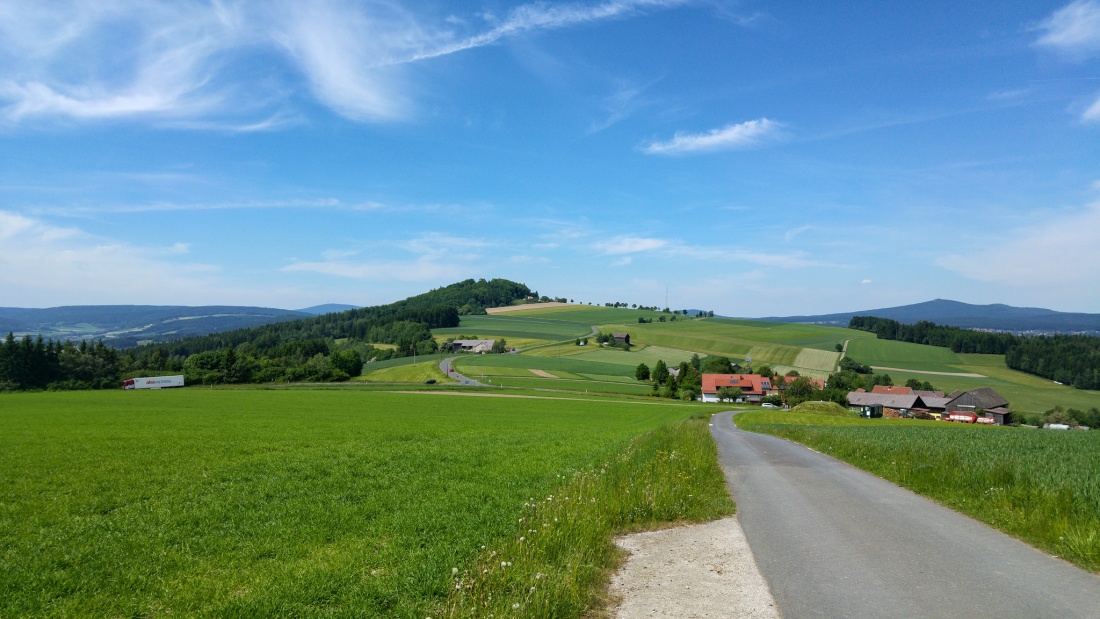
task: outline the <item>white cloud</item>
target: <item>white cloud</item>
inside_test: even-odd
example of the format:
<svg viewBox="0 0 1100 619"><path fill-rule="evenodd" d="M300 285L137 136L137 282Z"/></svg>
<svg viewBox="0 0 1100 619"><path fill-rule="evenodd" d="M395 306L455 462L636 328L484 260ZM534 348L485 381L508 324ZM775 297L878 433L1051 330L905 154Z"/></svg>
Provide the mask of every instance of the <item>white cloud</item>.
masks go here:
<svg viewBox="0 0 1100 619"><path fill-rule="evenodd" d="M456 264L450 261L441 261L430 259L417 259L405 262L393 261L348 262L344 261L308 262L295 263L282 267L282 272L309 272L360 280L417 282L443 280L459 280L472 270L466 266Z"/></svg>
<svg viewBox="0 0 1100 619"><path fill-rule="evenodd" d="M1100 98L1097 98L1082 114L1081 121L1088 122L1100 122Z"/></svg>
<svg viewBox="0 0 1100 619"><path fill-rule="evenodd" d="M872 280L868 279L865 279L860 282L861 285L868 285L873 283Z"/></svg>
<svg viewBox="0 0 1100 619"><path fill-rule="evenodd" d="M640 149L647 154L658 154L671 155L724 150L753 148L777 137L782 127L780 123L764 118L726 126L700 134L676 133L673 139L663 142L654 142Z"/></svg>
<svg viewBox="0 0 1100 619"><path fill-rule="evenodd" d="M63 0L47 3L0 0L0 115L7 123L23 123L33 119L68 119L82 121L139 118L179 128L263 131L299 121L291 108L298 80L289 74L298 71L316 99L340 115L359 122L391 122L415 115L418 90L428 85L410 69L414 63L488 45L526 33L592 23L690 4L691 0L610 0L595 4L556 4L537 2L520 6L476 32L456 15L433 19L413 12L419 4L388 1L317 0L313 2L229 0L211 2L143 0Z"/></svg>
<svg viewBox="0 0 1100 619"><path fill-rule="evenodd" d="M618 255L652 251L666 247L670 242L663 239L621 236L606 241L602 241L592 245L596 250L608 255Z"/></svg>
<svg viewBox="0 0 1100 619"><path fill-rule="evenodd" d="M631 264L633 260L632 256L625 256L615 261L610 265L613 267L618 267L627 266Z"/></svg>
<svg viewBox="0 0 1100 619"><path fill-rule="evenodd" d="M1038 29L1043 33L1035 43L1073 56L1087 56L1100 51L1100 3L1093 0L1077 0L1056 11L1039 25Z"/></svg>
<svg viewBox="0 0 1100 619"><path fill-rule="evenodd" d="M1034 218L1042 223L1004 234L992 246L968 252L958 252L943 256L936 261L940 266L973 280L1005 284L1015 287L1054 290L1061 296L1074 289L1092 296L1091 303L1100 301L1096 296L1100 288L1100 201L1074 213L1059 215L1045 214Z"/></svg>
<svg viewBox="0 0 1100 619"><path fill-rule="evenodd" d="M809 225L805 225L789 230L784 234L785 241L789 242L793 240L798 235L811 229L813 227Z"/></svg>
<svg viewBox="0 0 1100 619"><path fill-rule="evenodd" d="M96 303L198 303L204 299L251 298L253 291L225 286L217 276L219 268L208 264L168 262L164 258L186 254L190 249L186 242L164 247L140 247L109 239L96 238L76 228L57 226L23 215L0 210L0 286L7 304L21 306L45 306Z"/></svg>

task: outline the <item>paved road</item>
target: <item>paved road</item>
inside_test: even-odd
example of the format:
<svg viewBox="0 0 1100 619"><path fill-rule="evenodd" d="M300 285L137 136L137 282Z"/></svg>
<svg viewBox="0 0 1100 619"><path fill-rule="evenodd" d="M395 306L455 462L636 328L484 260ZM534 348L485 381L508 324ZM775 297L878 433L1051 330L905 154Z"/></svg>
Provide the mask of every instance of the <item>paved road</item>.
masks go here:
<svg viewBox="0 0 1100 619"><path fill-rule="evenodd" d="M451 372L451 363L459 357L451 357L442 360L439 365L439 369L446 375L458 381L460 384L468 386L485 386L484 384L456 372Z"/></svg>
<svg viewBox="0 0 1100 619"><path fill-rule="evenodd" d="M735 430L728 412L713 417L712 428L729 486L738 505L739 518L750 546L785 619L809 617L943 618L1100 618L1100 579L964 516L832 458L779 438Z"/></svg>

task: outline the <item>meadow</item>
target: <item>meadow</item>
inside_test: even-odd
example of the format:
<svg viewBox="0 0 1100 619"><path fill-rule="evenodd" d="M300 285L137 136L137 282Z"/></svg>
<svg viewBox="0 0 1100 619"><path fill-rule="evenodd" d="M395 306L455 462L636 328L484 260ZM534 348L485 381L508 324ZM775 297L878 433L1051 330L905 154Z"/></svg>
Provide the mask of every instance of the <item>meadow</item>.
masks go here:
<svg viewBox="0 0 1100 619"><path fill-rule="evenodd" d="M751 412L734 417L738 428L771 434L793 440L854 465L957 510L1086 569L1100 571L1100 432L1060 432L1018 428L980 427L929 421L848 418L783 412Z"/></svg>
<svg viewBox="0 0 1100 619"><path fill-rule="evenodd" d="M613 530L655 526L658 522L710 519L732 511L704 421L686 419L706 407L670 404L471 397L446 394L386 393L351 386L327 389L213 389L11 394L0 399L0 617L108 616L365 617L483 616L484 609L509 609L496 616L578 616L590 607L615 556L610 540ZM559 513L550 508L557 497L585 497Z"/></svg>

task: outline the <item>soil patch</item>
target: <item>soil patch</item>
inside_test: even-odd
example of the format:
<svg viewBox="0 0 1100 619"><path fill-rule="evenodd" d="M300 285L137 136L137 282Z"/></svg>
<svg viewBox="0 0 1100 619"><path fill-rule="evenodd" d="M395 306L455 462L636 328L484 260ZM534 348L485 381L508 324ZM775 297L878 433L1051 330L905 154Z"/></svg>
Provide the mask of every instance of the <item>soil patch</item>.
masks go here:
<svg viewBox="0 0 1100 619"><path fill-rule="evenodd" d="M559 377L545 371L536 369L530 369L530 372L540 377L554 379L558 379Z"/></svg>
<svg viewBox="0 0 1100 619"><path fill-rule="evenodd" d="M546 303L533 303L518 305L493 308L486 308L486 313L491 315L501 313L534 309L564 307L568 306L571 304L556 302L548 302Z"/></svg>
<svg viewBox="0 0 1100 619"><path fill-rule="evenodd" d="M734 619L779 619L779 614L774 599L757 566L739 523L734 517L712 522L659 531L638 533L619 538L615 543L631 554L622 570L611 578L610 596L619 601L613 615L616 619L666 618L671 619L729 618Z"/></svg>

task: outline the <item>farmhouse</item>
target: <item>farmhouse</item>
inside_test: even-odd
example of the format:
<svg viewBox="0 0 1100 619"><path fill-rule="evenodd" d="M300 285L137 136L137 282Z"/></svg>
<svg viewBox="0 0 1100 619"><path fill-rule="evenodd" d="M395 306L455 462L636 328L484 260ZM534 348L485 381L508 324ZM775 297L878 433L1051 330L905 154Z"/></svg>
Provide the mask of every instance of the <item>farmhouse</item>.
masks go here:
<svg viewBox="0 0 1100 619"><path fill-rule="evenodd" d="M905 395L899 395L886 393L850 392L847 397L850 409L861 412L870 407L881 407L882 414L889 416L907 416L913 408L927 408L919 396L911 394Z"/></svg>
<svg viewBox="0 0 1100 619"><path fill-rule="evenodd" d="M912 388L904 386L897 386L875 385L870 393L897 395L909 395L913 394Z"/></svg>
<svg viewBox="0 0 1100 619"><path fill-rule="evenodd" d="M616 344L621 344L630 345L630 337L628 333L613 333L612 337Z"/></svg>
<svg viewBox="0 0 1100 619"><path fill-rule="evenodd" d="M491 352L495 343L495 339L476 339L472 340L466 339L457 339L452 342L452 352L469 352L477 354L487 353Z"/></svg>
<svg viewBox="0 0 1100 619"><path fill-rule="evenodd" d="M746 401L753 402L759 402L761 398L772 390L771 379L766 377L754 374L702 374L702 402L718 402L718 389L723 387L740 388Z"/></svg>

